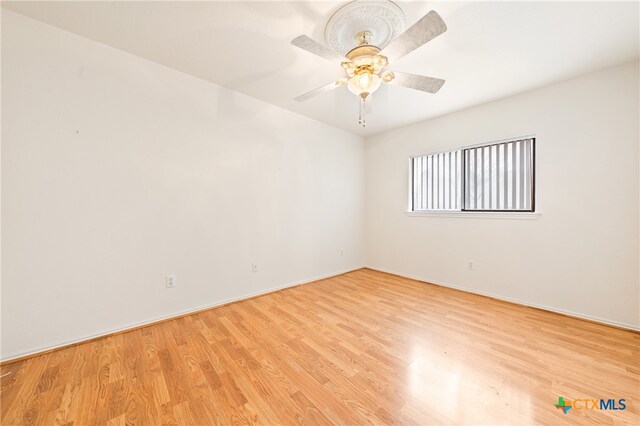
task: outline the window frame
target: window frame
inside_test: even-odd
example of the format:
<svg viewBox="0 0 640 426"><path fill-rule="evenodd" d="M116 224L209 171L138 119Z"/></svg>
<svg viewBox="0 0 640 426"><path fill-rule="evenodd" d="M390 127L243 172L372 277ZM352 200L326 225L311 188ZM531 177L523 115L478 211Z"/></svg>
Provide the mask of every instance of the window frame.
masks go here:
<svg viewBox="0 0 640 426"><path fill-rule="evenodd" d="M509 138L496 141L481 143L454 148L432 151L425 153L410 155L409 159L408 214L419 216L433 215L450 216L464 215L475 216L484 214L493 215L498 218L500 214L507 214L503 217L514 215L539 215L536 211L536 154L537 136L533 134ZM468 150L474 148L486 147L520 141L528 139L532 139L531 166L531 209L524 210L520 209L467 209L465 205L466 196L466 158ZM460 185L461 197L460 203L461 207L459 210L414 210L414 159L420 157L429 156L444 153L449 153L461 150L461 181Z"/></svg>

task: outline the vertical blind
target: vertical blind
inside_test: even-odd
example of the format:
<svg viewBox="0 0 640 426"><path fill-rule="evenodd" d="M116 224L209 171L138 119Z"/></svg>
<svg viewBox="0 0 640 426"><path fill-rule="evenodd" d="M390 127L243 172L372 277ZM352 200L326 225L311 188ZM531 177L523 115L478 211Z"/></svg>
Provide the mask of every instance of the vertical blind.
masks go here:
<svg viewBox="0 0 640 426"><path fill-rule="evenodd" d="M535 138L524 139L416 157L412 158L412 205L414 211L427 210L488 211L534 211L534 170Z"/></svg>
<svg viewBox="0 0 640 426"><path fill-rule="evenodd" d="M462 161L462 150L454 151L422 156L413 158L413 202L414 210L460 210L461 193L460 186L462 171L461 167Z"/></svg>
<svg viewBox="0 0 640 426"><path fill-rule="evenodd" d="M516 141L465 149L465 192L465 210L514 210L531 211L533 200L533 139L526 139Z"/></svg>

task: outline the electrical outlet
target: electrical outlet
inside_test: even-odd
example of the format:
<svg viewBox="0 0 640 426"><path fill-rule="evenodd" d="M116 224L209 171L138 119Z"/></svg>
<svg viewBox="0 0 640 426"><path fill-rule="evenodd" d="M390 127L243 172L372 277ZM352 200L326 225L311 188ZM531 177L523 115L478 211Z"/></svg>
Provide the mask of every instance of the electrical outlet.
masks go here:
<svg viewBox="0 0 640 426"><path fill-rule="evenodd" d="M171 274L166 276L166 288L174 288L176 285L176 278L175 274Z"/></svg>
<svg viewBox="0 0 640 426"><path fill-rule="evenodd" d="M339 256L342 257L344 256L344 249L340 249L339 252Z"/></svg>
<svg viewBox="0 0 640 426"><path fill-rule="evenodd" d="M251 269L253 273L257 273L258 271L258 265L256 263L252 263L251 268Z"/></svg>
<svg viewBox="0 0 640 426"><path fill-rule="evenodd" d="M474 270L474 263L472 261L468 261L467 265L467 269L470 270Z"/></svg>

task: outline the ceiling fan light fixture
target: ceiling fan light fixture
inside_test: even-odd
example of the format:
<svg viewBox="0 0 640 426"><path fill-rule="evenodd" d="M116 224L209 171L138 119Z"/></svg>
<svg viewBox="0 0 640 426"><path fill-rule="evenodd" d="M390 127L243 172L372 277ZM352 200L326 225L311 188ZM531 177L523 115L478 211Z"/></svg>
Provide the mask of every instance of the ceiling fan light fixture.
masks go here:
<svg viewBox="0 0 640 426"><path fill-rule="evenodd" d="M380 55L379 54L374 56L373 61L374 66L381 68L387 67L389 64L388 59L386 56Z"/></svg>
<svg viewBox="0 0 640 426"><path fill-rule="evenodd" d="M391 71L387 71L383 73L382 72L381 77L383 82L388 83L395 79L395 74Z"/></svg>
<svg viewBox="0 0 640 426"><path fill-rule="evenodd" d="M381 84L381 80L379 76L375 74L368 72L364 72L350 78L347 85L348 89L354 94L361 97L365 97L373 93L379 88Z"/></svg>

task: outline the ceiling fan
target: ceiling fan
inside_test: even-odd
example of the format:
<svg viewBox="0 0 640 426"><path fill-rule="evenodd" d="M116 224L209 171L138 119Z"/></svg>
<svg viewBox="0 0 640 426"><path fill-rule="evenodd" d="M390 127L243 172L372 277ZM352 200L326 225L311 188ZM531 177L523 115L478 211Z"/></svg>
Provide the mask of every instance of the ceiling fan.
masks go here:
<svg viewBox="0 0 640 426"><path fill-rule="evenodd" d="M441 88L445 81L441 79L395 71L385 70L389 65L448 30L446 25L440 16L434 11L430 11L423 17L382 49L372 44L372 33L366 30L360 31L355 35L356 47L352 49L344 56L304 35L300 35L291 41L293 45L340 65L346 73L346 77L298 96L294 100L302 102L321 94L346 85L349 90L359 97L359 125L365 126L365 115L367 108L366 99L384 83L400 86L431 93L435 93Z"/></svg>

